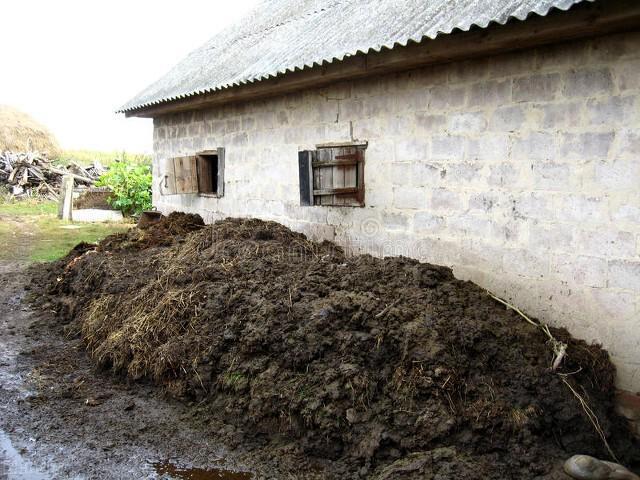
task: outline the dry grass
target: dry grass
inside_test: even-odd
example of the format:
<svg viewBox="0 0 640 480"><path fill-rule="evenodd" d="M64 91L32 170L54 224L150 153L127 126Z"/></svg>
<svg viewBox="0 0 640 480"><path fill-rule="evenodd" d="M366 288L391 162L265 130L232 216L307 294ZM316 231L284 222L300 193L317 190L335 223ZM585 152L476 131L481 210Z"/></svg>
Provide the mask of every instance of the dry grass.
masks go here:
<svg viewBox="0 0 640 480"><path fill-rule="evenodd" d="M158 350L158 346L163 344L169 338L178 337L186 330L193 327L192 323L198 320L197 314L193 316L194 287L176 288L166 289L167 279L176 275L178 269L163 267L157 279L151 282L141 289L127 302L122 302L117 296L107 295L100 297L92 302L82 324L82 333L94 357L99 364L126 371L132 378L139 378L150 375L159 381L165 377L174 378L190 369L192 365L184 364L184 358L176 352ZM193 352L196 365L199 352Z"/></svg>
<svg viewBox="0 0 640 480"><path fill-rule="evenodd" d="M10 150L19 152L36 151L46 155L51 159L57 157L61 151L57 141L51 132L44 126L25 113L11 107L4 105L0 105L0 151Z"/></svg>
<svg viewBox="0 0 640 480"><path fill-rule="evenodd" d="M511 412L511 421L516 428L521 429L530 423L533 419L542 415L542 411L538 407L531 405L524 408L513 408Z"/></svg>
<svg viewBox="0 0 640 480"><path fill-rule="evenodd" d="M190 236L179 248L167 250L158 262L157 276L125 299L120 295L102 295L91 301L82 315L78 330L69 332L82 335L94 360L103 367L122 372L135 379L150 377L176 391L183 389L181 378L199 378L198 365L209 352L209 345L196 343L187 352L170 340L180 338L189 332L197 333L202 319L208 313L202 311L203 286L195 280L184 285L175 285L175 278L190 277L196 260L206 262L209 255L215 254L215 250L209 250L214 241L225 242L223 238L214 239L213 227L205 227L200 234ZM290 245L303 255L318 257L317 247L310 241L292 235ZM225 234L232 237L245 235L249 237L252 231L251 227L244 226L238 230L230 227ZM237 259L232 256L221 258L220 268L226 271L234 270ZM240 256L250 253L257 254L258 243L248 241L246 251L241 250L235 253ZM288 252L275 245L269 253L271 258L284 258ZM276 236L281 228L275 224L265 229L264 234L269 234L268 228L274 229ZM360 385L353 385L358 392L367 389Z"/></svg>

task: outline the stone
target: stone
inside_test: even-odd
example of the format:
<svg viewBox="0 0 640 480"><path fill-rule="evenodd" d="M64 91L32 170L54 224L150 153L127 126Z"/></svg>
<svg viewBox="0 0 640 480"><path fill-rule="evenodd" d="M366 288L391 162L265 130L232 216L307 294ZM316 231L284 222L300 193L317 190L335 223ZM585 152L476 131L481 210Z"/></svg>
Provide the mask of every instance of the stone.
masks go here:
<svg viewBox="0 0 640 480"><path fill-rule="evenodd" d="M489 124L489 129L497 131L514 131L522 127L525 121L525 113L523 108L517 105L513 106L503 106L495 110L492 115Z"/></svg>
<svg viewBox="0 0 640 480"><path fill-rule="evenodd" d="M590 124L610 126L615 125L626 125L633 122L638 116L636 109L636 95L627 95L625 96L614 96L596 100L590 100L587 104L587 117Z"/></svg>
<svg viewBox="0 0 640 480"><path fill-rule="evenodd" d="M600 94L611 93L613 90L613 82L611 73L608 68L587 68L583 69L571 70L565 74L565 84L563 92L566 97L588 97Z"/></svg>
<svg viewBox="0 0 640 480"><path fill-rule="evenodd" d="M419 212L414 215L413 222L413 227L415 231L420 232L432 232L441 230L445 224L445 221L443 217L434 215L429 212Z"/></svg>
<svg viewBox="0 0 640 480"><path fill-rule="evenodd" d="M73 211L73 222L123 222L123 216L121 212L116 210L96 209L78 209Z"/></svg>
<svg viewBox="0 0 640 480"><path fill-rule="evenodd" d="M560 154L564 157L572 157L580 160L601 159L606 159L611 148L615 136L615 132L589 132L577 134L569 133L562 135L561 140Z"/></svg>
<svg viewBox="0 0 640 480"><path fill-rule="evenodd" d="M464 158L464 154L466 141L465 137L461 135L442 135L432 137L431 152L431 157L435 159L446 160L459 160Z"/></svg>
<svg viewBox="0 0 640 480"><path fill-rule="evenodd" d="M501 81L493 80L474 83L470 88L467 103L468 106L472 107L498 105L502 105L507 103L510 101L511 91L511 80L505 80Z"/></svg>
<svg viewBox="0 0 640 480"><path fill-rule="evenodd" d="M419 209L426 206L426 192L424 188L418 187L408 187L405 186L401 187L394 187L394 205L396 208Z"/></svg>
<svg viewBox="0 0 640 480"><path fill-rule="evenodd" d="M640 480L640 477L632 473L621 465L612 462L602 461L587 455L574 455L564 463L563 469L568 475L577 480L606 480L610 479L625 480Z"/></svg>
<svg viewBox="0 0 640 480"><path fill-rule="evenodd" d="M513 158L517 160L519 159L542 160L549 160L555 158L556 154L556 137L554 134L545 132L531 132L526 135L514 140L513 151Z"/></svg>
<svg viewBox="0 0 640 480"><path fill-rule="evenodd" d="M503 161L509 158L509 154L510 140L507 134L501 134L485 133L479 137L468 140L466 152L467 159L487 161Z"/></svg>
<svg viewBox="0 0 640 480"><path fill-rule="evenodd" d="M429 104L429 110L447 110L463 106L465 99L465 92L464 87L452 87L444 85L446 86L437 86L431 89L431 92Z"/></svg>
<svg viewBox="0 0 640 480"><path fill-rule="evenodd" d="M419 139L400 140L396 145L396 161L412 161L423 160L427 158L428 150L428 144L426 141Z"/></svg>
<svg viewBox="0 0 640 480"><path fill-rule="evenodd" d="M628 260L613 260L609 262L609 286L612 287L640 292L640 261Z"/></svg>
<svg viewBox="0 0 640 480"><path fill-rule="evenodd" d="M454 114L449 117L448 129L452 133L479 133L486 129L487 125L487 120L482 112L477 112L469 113L465 112L465 113Z"/></svg>
<svg viewBox="0 0 640 480"><path fill-rule="evenodd" d="M530 102L553 101L558 95L561 88L561 79L560 75L556 73L550 74L541 74L522 77L514 80L513 89L513 102Z"/></svg>

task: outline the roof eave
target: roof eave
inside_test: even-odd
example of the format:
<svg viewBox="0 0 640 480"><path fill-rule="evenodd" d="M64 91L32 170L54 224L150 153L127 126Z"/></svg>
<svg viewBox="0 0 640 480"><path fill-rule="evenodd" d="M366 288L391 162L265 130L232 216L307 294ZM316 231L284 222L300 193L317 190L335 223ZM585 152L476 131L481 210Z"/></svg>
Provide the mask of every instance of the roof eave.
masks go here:
<svg viewBox="0 0 640 480"><path fill-rule="evenodd" d="M640 29L640 3L635 0L608 0L603 2L579 4L568 12L556 11L544 17L535 17L502 25L493 25L487 28L440 36L432 40L427 38L420 42L375 52L361 53L344 59L262 80L213 91L195 94L176 99L119 111L129 117L151 117L188 110L205 108L232 102L252 100L377 74L406 70L473 57L490 55L610 33Z"/></svg>

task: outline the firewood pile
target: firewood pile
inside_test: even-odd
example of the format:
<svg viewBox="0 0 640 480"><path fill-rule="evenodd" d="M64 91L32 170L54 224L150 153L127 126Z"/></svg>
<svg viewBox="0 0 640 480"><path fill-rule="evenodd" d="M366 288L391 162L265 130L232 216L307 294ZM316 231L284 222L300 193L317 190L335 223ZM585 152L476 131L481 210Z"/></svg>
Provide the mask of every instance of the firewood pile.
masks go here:
<svg viewBox="0 0 640 480"><path fill-rule="evenodd" d="M37 196L57 200L61 182L64 175L72 175L77 186L92 187L98 177L108 169L97 162L88 167L83 167L73 162L65 167L53 164L49 159L35 152L23 153L16 153L8 152L0 152L0 186L5 185L15 196Z"/></svg>

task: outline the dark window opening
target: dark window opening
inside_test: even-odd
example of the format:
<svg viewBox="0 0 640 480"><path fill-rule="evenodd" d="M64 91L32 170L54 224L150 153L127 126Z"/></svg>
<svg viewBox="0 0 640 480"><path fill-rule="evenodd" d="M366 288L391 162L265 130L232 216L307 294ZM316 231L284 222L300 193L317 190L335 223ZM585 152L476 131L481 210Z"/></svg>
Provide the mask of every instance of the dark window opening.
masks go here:
<svg viewBox="0 0 640 480"><path fill-rule="evenodd" d="M197 155L198 187L198 192L204 194L218 194L219 159L217 154L201 154Z"/></svg>

